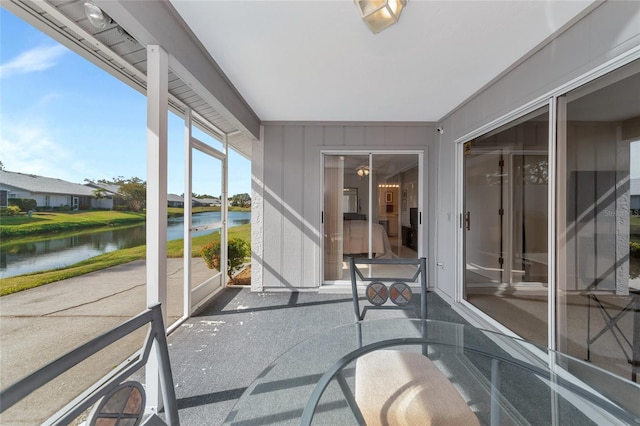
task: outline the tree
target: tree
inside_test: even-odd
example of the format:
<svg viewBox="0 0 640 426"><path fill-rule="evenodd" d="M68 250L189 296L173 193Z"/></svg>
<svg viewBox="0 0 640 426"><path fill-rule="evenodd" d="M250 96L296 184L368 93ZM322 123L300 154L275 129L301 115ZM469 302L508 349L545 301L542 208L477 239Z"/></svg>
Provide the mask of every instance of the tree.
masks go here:
<svg viewBox="0 0 640 426"><path fill-rule="evenodd" d="M107 192L105 189L101 188L98 188L94 190L93 193L94 198L98 200L103 199L107 197Z"/></svg>
<svg viewBox="0 0 640 426"><path fill-rule="evenodd" d="M213 196L208 194L195 194L194 192L193 196L194 198L201 199L206 199L217 198Z"/></svg>
<svg viewBox="0 0 640 426"><path fill-rule="evenodd" d="M121 176L110 180L104 179L100 179L95 182L99 183L118 186L118 192L114 197L114 204L123 204L131 211L138 212L142 211L146 205L146 182L137 177L125 178ZM96 189L94 192L94 197L98 198L100 189ZM88 178L84 180L91 182Z"/></svg>
<svg viewBox="0 0 640 426"><path fill-rule="evenodd" d="M117 198L121 198L128 206L131 211L138 212L142 211L146 205L146 182L145 182L138 178L133 177L116 183L119 187Z"/></svg>
<svg viewBox="0 0 640 426"><path fill-rule="evenodd" d="M243 193L241 194L237 194L231 197L229 201L230 201L230 205L236 207L247 207L251 206L251 199L248 193Z"/></svg>

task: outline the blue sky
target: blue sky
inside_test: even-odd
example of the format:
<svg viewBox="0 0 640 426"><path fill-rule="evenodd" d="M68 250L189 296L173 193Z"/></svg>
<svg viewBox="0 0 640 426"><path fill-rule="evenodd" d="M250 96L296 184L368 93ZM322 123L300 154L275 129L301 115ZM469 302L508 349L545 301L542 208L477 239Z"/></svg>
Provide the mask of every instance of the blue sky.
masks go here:
<svg viewBox="0 0 640 426"><path fill-rule="evenodd" d="M110 179L121 176L126 178L138 177L146 181L146 101L144 96L0 7L0 158L6 170L40 175L80 183L87 179ZM183 172L183 120L170 112L169 119L169 193L184 193ZM193 193L220 196L220 169L218 161L194 152ZM231 150L229 157L229 194L250 193L250 161ZM205 142L211 143L199 131L195 135ZM213 141L212 146L222 146Z"/></svg>

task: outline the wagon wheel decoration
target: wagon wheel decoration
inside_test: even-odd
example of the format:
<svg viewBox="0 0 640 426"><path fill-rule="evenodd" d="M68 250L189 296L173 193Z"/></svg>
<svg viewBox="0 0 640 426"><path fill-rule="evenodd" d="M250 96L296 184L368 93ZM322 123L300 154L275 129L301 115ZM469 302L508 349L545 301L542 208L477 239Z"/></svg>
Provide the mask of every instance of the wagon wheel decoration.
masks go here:
<svg viewBox="0 0 640 426"><path fill-rule="evenodd" d="M381 282L376 281L369 284L366 289L366 296L368 301L374 305L379 306L385 303L388 299L388 290L386 286Z"/></svg>
<svg viewBox="0 0 640 426"><path fill-rule="evenodd" d="M88 418L88 424L92 426L105 424L114 425L128 425L135 426L140 424L144 415L145 401L145 392L143 386L138 382L134 381L130 381L121 384L107 393L94 408Z"/></svg>
<svg viewBox="0 0 640 426"><path fill-rule="evenodd" d="M408 304L411 302L413 294L410 288L406 283L402 282L394 282L390 287L389 294L390 292L390 298L393 303L399 306L403 306Z"/></svg>

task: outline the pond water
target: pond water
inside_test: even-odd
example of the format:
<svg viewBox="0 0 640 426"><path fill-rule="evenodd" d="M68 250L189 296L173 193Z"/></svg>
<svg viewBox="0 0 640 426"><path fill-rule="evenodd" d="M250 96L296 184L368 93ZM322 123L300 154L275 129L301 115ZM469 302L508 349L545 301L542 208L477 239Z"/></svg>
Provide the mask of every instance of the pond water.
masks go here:
<svg viewBox="0 0 640 426"><path fill-rule="evenodd" d="M4 278L51 269L68 266L101 254L121 249L143 245L146 241L146 225L142 224L124 228L87 233L68 237L58 237L48 238L33 242L10 244L4 245L0 251L0 278ZM192 223L194 227L210 225L220 221L221 212L206 212L193 215ZM173 218L168 221L167 237L169 241L183 238L183 218ZM229 227L239 226L250 222L251 212L228 212ZM193 231L192 236L205 235L213 230Z"/></svg>

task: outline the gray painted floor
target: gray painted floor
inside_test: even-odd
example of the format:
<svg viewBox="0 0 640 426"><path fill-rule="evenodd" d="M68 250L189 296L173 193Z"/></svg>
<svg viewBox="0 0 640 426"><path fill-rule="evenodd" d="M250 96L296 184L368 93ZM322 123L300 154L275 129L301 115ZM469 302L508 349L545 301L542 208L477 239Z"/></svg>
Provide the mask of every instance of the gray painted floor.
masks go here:
<svg viewBox="0 0 640 426"><path fill-rule="evenodd" d="M268 365L289 348L317 333L354 321L353 305L350 294L321 294L314 292L275 292L251 293L248 288L238 288L230 287L217 296L214 301L198 314L192 317L169 336L170 352L181 423L185 425L221 425L243 392ZM433 293L428 293L428 318L456 322L465 322L445 302ZM394 315L406 315L402 312L394 311ZM376 311L372 315L388 313Z"/></svg>

